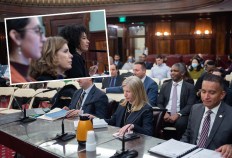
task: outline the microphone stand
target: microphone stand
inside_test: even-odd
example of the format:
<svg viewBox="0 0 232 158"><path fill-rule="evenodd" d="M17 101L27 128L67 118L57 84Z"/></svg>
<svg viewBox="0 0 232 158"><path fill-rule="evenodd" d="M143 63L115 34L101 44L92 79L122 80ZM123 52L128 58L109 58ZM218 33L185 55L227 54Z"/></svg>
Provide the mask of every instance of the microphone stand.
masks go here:
<svg viewBox="0 0 232 158"><path fill-rule="evenodd" d="M68 117L66 116L68 116L74 112L75 110L72 111L72 112L65 116L62 120L62 125L61 126L62 130L61 134L57 134L55 138L53 139L57 139L62 141L66 141L71 139L75 137L76 135L77 134L70 132L71 133L67 133L69 132L65 133L64 126L64 119Z"/></svg>
<svg viewBox="0 0 232 158"><path fill-rule="evenodd" d="M112 156L109 158L120 158L124 155L133 155L129 153L133 153L134 157L138 156L138 151L134 150L125 150L125 136L126 132L137 119L140 118L141 115L145 112L149 111L151 109L146 109L140 113L139 114L135 119L134 117L134 119L131 123L126 129L122 137L122 149L120 151L116 151L116 153Z"/></svg>
<svg viewBox="0 0 232 158"><path fill-rule="evenodd" d="M31 122L36 120L36 118L30 117L26 115L26 109L24 105L24 108L21 107L22 110L23 108L23 118L20 119L20 122L25 123ZM48 92L49 91L56 90L53 88L51 89L42 91L35 94L30 98L32 99L30 99L25 103L27 104L37 95L41 93Z"/></svg>

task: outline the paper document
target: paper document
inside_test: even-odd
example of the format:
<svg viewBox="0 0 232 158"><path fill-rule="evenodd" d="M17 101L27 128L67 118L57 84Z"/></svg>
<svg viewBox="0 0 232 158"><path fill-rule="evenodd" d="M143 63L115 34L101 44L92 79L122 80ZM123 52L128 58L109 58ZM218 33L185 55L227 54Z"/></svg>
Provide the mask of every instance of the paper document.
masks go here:
<svg viewBox="0 0 232 158"><path fill-rule="evenodd" d="M57 108L54 109L47 113L37 118L48 120L57 120L57 119L65 117L67 115L68 111L63 109Z"/></svg>

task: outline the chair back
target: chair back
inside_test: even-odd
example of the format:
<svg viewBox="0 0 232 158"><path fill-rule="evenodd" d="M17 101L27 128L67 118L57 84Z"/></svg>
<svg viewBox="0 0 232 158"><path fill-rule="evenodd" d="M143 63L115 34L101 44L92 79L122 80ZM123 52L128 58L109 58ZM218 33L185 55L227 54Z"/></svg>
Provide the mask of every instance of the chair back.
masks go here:
<svg viewBox="0 0 232 158"><path fill-rule="evenodd" d="M63 81L51 81L47 83L47 88L54 88L59 89L63 87L64 85L65 87L65 82Z"/></svg>
<svg viewBox="0 0 232 158"><path fill-rule="evenodd" d="M14 87L0 87L0 96L7 96L8 97L9 95L10 98L8 104L6 104L6 107L4 105L4 108L10 108L9 107L11 104L13 97L14 91ZM2 101L1 104L2 105ZM2 106L0 107L2 108Z"/></svg>
<svg viewBox="0 0 232 158"><path fill-rule="evenodd" d="M154 127L153 132L153 136L158 138L162 138L162 134L163 122L163 118L167 110L168 109L160 109L153 107L153 129Z"/></svg>

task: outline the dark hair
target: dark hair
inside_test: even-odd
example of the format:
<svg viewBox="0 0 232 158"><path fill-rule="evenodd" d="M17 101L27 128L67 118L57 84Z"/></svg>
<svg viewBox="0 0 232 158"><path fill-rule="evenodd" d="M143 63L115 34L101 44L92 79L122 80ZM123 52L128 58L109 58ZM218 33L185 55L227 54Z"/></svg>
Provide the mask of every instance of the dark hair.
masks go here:
<svg viewBox="0 0 232 158"><path fill-rule="evenodd" d="M23 30L30 22L30 18L22 18L18 19L10 19L6 20L7 31L8 39L8 45L11 53L12 45L12 40L9 36L9 34L11 30L15 30L19 33L22 38L24 38L25 32Z"/></svg>
<svg viewBox="0 0 232 158"><path fill-rule="evenodd" d="M200 58L196 58L196 57L192 59L193 62L194 59L197 60L198 64L196 71L200 71L202 68L201 63L199 59ZM190 65L189 70L192 71L193 71L194 67L193 69L192 65Z"/></svg>
<svg viewBox="0 0 232 158"><path fill-rule="evenodd" d="M68 25L70 26L66 26L60 31L59 35L66 39L68 42L68 46L71 54L77 53L76 52L76 48L79 48L80 46L80 41L82 34L82 33L86 33L87 35L87 28L86 30L85 26L81 25Z"/></svg>
<svg viewBox="0 0 232 158"><path fill-rule="evenodd" d="M212 82L219 83L220 87L224 90L225 90L224 82L222 77L220 76L219 76L212 74L207 73L204 77L203 80L204 81L208 81Z"/></svg>
<svg viewBox="0 0 232 158"><path fill-rule="evenodd" d="M134 65L138 64L142 66L143 67L141 68L146 70L146 66L144 62L142 62L138 61L134 63Z"/></svg>
<svg viewBox="0 0 232 158"><path fill-rule="evenodd" d="M157 54L156 60L157 58L164 59L164 56L163 56L159 54L158 56Z"/></svg>
<svg viewBox="0 0 232 158"><path fill-rule="evenodd" d="M141 54L145 56L146 59L147 55L145 53Z"/></svg>
<svg viewBox="0 0 232 158"><path fill-rule="evenodd" d="M207 61L206 65L208 65L215 66L215 62L212 60L208 60L210 61Z"/></svg>

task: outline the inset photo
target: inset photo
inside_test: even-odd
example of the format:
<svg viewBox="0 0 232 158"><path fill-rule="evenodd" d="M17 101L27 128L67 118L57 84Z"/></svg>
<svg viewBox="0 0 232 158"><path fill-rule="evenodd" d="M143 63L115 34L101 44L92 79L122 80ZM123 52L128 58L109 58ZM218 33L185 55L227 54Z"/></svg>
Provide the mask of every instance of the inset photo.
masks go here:
<svg viewBox="0 0 232 158"><path fill-rule="evenodd" d="M65 80L89 77L104 77L109 76L109 57L107 33L105 10L96 10L92 11L78 12L55 14L34 16L11 18L4 18L5 26L7 46L8 60L10 75L10 84L23 84L31 82L37 82L55 80Z"/></svg>

